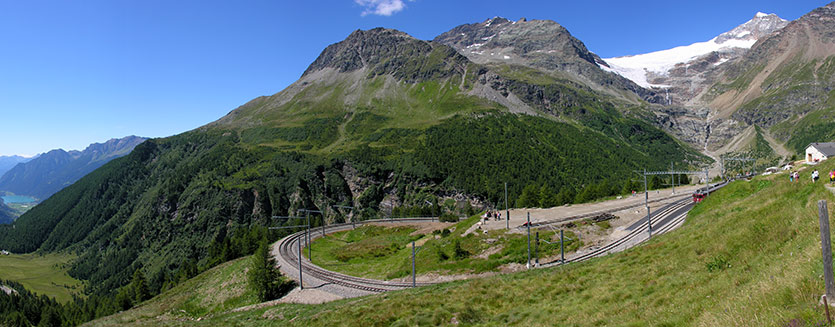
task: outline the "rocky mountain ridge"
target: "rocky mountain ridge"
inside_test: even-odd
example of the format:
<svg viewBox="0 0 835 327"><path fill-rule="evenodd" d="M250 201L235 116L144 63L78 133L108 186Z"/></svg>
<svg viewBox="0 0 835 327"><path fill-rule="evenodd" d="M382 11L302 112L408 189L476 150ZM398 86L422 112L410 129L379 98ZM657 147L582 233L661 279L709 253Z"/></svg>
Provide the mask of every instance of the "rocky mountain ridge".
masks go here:
<svg viewBox="0 0 835 327"><path fill-rule="evenodd" d="M571 35L569 31L556 22L548 20L528 20L524 18L514 21L499 17L494 17L483 22L460 25L436 37L433 41L449 45L474 62L490 66L500 65L523 66L530 67L563 78L571 79L599 92L611 95L633 103L642 101L656 102L661 100L654 91L645 89L622 77L601 71L598 65L605 64L597 55L587 49L585 44Z"/></svg>

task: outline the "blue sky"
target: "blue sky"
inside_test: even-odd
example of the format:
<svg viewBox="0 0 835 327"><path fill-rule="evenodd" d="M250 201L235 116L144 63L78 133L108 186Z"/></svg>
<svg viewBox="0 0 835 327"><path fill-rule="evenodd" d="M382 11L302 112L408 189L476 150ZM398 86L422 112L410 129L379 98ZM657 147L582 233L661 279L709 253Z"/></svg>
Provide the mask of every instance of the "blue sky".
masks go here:
<svg viewBox="0 0 835 327"><path fill-rule="evenodd" d="M254 97L276 93L297 79L325 46L339 41L355 30L381 26L401 30L421 39L430 39L458 25L500 16L515 20L521 17L556 20L602 57L643 53L707 40L752 18L757 11L776 14L789 21L827 3L822 1L537 1L345 0L313 1L220 1L120 0L82 1L0 0L0 155L22 154L31 155L57 148L82 149L90 143L131 135L162 137L184 132L215 120Z"/></svg>

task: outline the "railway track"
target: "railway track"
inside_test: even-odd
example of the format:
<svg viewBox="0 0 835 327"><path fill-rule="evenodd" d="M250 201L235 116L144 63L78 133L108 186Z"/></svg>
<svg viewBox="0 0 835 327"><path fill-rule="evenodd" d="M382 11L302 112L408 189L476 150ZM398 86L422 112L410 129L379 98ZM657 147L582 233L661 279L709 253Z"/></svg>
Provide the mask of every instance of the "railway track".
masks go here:
<svg viewBox="0 0 835 327"><path fill-rule="evenodd" d="M692 199L686 198L674 202L662 208L652 215L652 220L657 221L652 226L659 228L653 231L654 236L668 232L682 223L686 217L687 212L693 207ZM648 232L648 222L645 218L638 221L640 224L634 228L626 235L618 239L599 248L567 260L563 261L558 259L540 265L544 267L554 266L583 261L608 254L631 241L635 240L643 234ZM713 185L708 187L710 193L726 185L727 183Z"/></svg>
<svg viewBox="0 0 835 327"><path fill-rule="evenodd" d="M327 270L315 265L306 258L298 256L300 242L304 242L305 232L301 231L286 237L279 241L279 257L288 265L287 269L298 269L300 259L304 276L311 276L321 281L325 284L332 284L372 293L377 293L408 288L412 288L412 283L376 280L347 275ZM646 219L642 219L632 226L632 230L626 235L599 248L564 261L556 260L544 263L540 267L549 267L583 261L608 254L616 250L631 247L643 241L639 239L643 233L647 233L648 225ZM682 224L693 204L691 198L684 198L665 206L653 213L652 217L654 230L653 234L658 235L669 231ZM420 222L435 221L435 218L401 218L399 219L379 219L360 222L353 224L348 223L328 226L323 230L318 228L311 228L310 233L311 243L315 238L322 237L324 234L353 229L356 225L375 223L404 222ZM713 191L724 186L725 184L710 186L709 191ZM436 283L417 282L415 286L428 286ZM630 245L633 240L637 242Z"/></svg>
<svg viewBox="0 0 835 327"><path fill-rule="evenodd" d="M544 267L559 265L583 261L608 254L643 235L648 233L648 224L645 218L643 221L626 235L601 247L575 257L567 259L563 262L558 259L541 264ZM664 207L652 216L653 220L658 221L652 225L659 228L652 233L656 235L666 232L672 229L673 223L677 223L683 220L692 205L689 199L682 199ZM680 214L671 217L674 213ZM684 214L679 212L684 210Z"/></svg>
<svg viewBox="0 0 835 327"><path fill-rule="evenodd" d="M412 287L412 282L399 282L376 280L347 275L327 270L315 265L306 258L302 257L301 262L304 276L311 276L326 283L333 284L369 292L377 293L408 288ZM285 262L289 263L291 267L298 269L299 262L298 251L299 244L304 242L305 231L301 231L284 238L279 243L279 254ZM365 221L354 224L339 224L326 227L324 233L331 233L351 229L356 225L362 225L372 223L413 222L419 222L438 221L434 218L403 218L399 219L381 219ZM311 229L310 241L322 236L322 229ZM434 284L432 283L418 282L415 286L424 286Z"/></svg>

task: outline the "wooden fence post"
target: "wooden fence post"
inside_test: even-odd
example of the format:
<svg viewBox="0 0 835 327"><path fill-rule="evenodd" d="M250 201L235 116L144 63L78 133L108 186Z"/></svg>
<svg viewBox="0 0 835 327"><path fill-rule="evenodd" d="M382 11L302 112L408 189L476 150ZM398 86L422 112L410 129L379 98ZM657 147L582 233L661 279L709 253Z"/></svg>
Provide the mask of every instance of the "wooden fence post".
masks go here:
<svg viewBox="0 0 835 327"><path fill-rule="evenodd" d="M826 297L830 299L835 298L835 280L833 279L832 258L830 231L827 203L825 200L818 201L819 217L820 230L822 253L822 258L824 271L825 293Z"/></svg>

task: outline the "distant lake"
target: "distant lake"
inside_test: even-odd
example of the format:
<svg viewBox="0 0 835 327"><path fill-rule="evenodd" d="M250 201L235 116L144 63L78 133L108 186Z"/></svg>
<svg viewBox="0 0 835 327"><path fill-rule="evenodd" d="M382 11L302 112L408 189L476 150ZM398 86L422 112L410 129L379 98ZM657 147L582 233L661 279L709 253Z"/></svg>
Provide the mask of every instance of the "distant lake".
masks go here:
<svg viewBox="0 0 835 327"><path fill-rule="evenodd" d="M15 195L5 195L1 197L5 203L29 203L38 201L35 198L27 196Z"/></svg>

